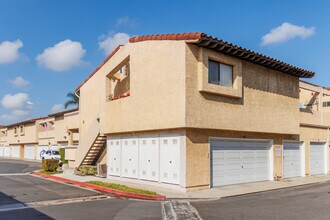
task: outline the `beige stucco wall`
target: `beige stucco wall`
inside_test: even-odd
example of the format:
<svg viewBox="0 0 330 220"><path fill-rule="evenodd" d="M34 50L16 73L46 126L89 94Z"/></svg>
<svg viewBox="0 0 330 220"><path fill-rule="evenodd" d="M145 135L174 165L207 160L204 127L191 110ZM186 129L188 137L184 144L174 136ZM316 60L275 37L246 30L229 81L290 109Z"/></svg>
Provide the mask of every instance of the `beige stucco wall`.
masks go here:
<svg viewBox="0 0 330 220"><path fill-rule="evenodd" d="M201 48L191 45L186 45L186 127L217 129L248 131L273 133L294 134L299 134L299 82L298 78L243 61L237 59L231 58L238 65L242 65L243 89L242 94L242 98L234 98L216 94L218 95L198 92L198 75L208 73L202 69L207 69L207 57L217 58L220 61L227 59L225 56L205 48ZM204 58L200 57L202 52Z"/></svg>
<svg viewBox="0 0 330 220"><path fill-rule="evenodd" d="M176 42L171 41L153 42L145 42L125 45L80 89L80 110L81 132L82 136L90 126L92 121L99 115L101 116L101 133L110 133L159 129L178 127L184 127L185 112L184 110L185 106L184 102L185 98L185 80L184 73L185 67L184 63L185 43L180 41ZM106 75L119 65L119 64L129 56L130 62L130 97L112 101L106 101Z"/></svg>
<svg viewBox="0 0 330 220"><path fill-rule="evenodd" d="M73 129L79 130L79 111L78 111L70 113L62 115L64 116L59 116L55 118L55 131L54 138L57 143L62 142L68 142L69 138L70 138L69 135L68 131L71 130L75 130ZM78 142L79 140L79 136L75 134L74 136L73 134L73 141Z"/></svg>
<svg viewBox="0 0 330 220"><path fill-rule="evenodd" d="M24 134L20 133L20 130L18 126L18 132L16 136L14 133L14 127L9 127L7 131L7 143L10 144L17 144L32 143L36 143L37 141L37 133L35 123L31 123L29 124L25 124L24 127Z"/></svg>

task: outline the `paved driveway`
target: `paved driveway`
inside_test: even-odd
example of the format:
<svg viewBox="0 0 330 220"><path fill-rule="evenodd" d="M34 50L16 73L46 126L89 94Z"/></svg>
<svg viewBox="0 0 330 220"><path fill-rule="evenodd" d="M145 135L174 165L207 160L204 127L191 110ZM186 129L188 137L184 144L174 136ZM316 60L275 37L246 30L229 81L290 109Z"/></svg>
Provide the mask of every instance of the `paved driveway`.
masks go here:
<svg viewBox="0 0 330 220"><path fill-rule="evenodd" d="M81 220L86 219L90 220L105 219L184 219L188 220L201 219L285 219L295 220L314 219L328 220L330 215L330 182L323 183L259 193L243 196L239 196L210 201L193 201L177 200L161 202L150 202L134 200L113 198L107 195L103 195L97 192L36 177L29 175L0 175L0 220L11 219L77 219ZM27 162L20 162L14 161L12 163L24 164ZM13 168L8 168L3 171L7 173Z"/></svg>
<svg viewBox="0 0 330 220"><path fill-rule="evenodd" d="M327 183L323 183L285 189L267 192L221 199L216 201L194 202L192 204L199 212L200 215L205 219L280 219L300 220L307 219L305 220L317 219L326 220L330 219L330 184L328 181Z"/></svg>
<svg viewBox="0 0 330 220"><path fill-rule="evenodd" d="M41 163L39 162L27 161L12 159L4 159L0 158L0 174L5 174L22 173L33 172L31 171L40 170L41 168Z"/></svg>

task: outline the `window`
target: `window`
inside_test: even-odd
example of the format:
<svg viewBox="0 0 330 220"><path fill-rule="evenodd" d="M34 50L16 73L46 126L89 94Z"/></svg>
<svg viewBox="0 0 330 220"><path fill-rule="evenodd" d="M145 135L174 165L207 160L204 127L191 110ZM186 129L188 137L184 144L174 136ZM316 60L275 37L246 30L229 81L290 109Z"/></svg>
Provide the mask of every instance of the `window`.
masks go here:
<svg viewBox="0 0 330 220"><path fill-rule="evenodd" d="M16 130L18 130L16 126L14 129L14 133L16 136L18 131Z"/></svg>
<svg viewBox="0 0 330 220"><path fill-rule="evenodd" d="M330 102L323 102L323 107L329 107L330 106Z"/></svg>
<svg viewBox="0 0 330 220"><path fill-rule="evenodd" d="M24 126L20 126L20 133L23 134L24 132Z"/></svg>
<svg viewBox="0 0 330 220"><path fill-rule="evenodd" d="M232 87L233 83L233 66L225 64L211 60L209 60L208 68L209 72L209 78L208 82L211 84L214 84L223 86Z"/></svg>

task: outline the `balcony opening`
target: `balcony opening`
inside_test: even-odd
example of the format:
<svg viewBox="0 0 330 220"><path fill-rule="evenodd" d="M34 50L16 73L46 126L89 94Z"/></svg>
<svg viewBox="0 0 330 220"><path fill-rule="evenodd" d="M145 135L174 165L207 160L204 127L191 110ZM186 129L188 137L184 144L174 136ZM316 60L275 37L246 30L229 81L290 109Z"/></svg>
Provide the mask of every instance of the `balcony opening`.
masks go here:
<svg viewBox="0 0 330 220"><path fill-rule="evenodd" d="M112 101L128 97L131 95L130 92L130 65L129 58L127 58L112 71L107 75L106 80L106 87L107 101Z"/></svg>

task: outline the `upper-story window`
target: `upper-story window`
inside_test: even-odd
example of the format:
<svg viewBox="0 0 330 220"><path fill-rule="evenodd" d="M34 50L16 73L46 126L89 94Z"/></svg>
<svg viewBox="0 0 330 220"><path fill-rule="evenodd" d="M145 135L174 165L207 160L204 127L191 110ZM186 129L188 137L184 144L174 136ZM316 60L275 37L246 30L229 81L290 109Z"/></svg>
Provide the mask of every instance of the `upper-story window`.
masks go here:
<svg viewBox="0 0 330 220"><path fill-rule="evenodd" d="M329 101L327 102L323 102L323 107L329 107L330 106L330 102Z"/></svg>
<svg viewBox="0 0 330 220"><path fill-rule="evenodd" d="M214 84L223 86L232 87L233 85L233 66L218 62L213 60L209 60L208 69L208 81L210 84Z"/></svg>
<svg viewBox="0 0 330 220"><path fill-rule="evenodd" d="M14 135L17 135L18 133L18 127L14 127Z"/></svg>
<svg viewBox="0 0 330 220"><path fill-rule="evenodd" d="M24 125L20 126L20 134L24 134L24 126L22 126Z"/></svg>

